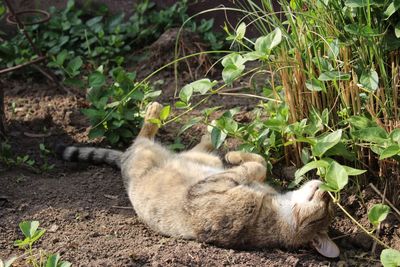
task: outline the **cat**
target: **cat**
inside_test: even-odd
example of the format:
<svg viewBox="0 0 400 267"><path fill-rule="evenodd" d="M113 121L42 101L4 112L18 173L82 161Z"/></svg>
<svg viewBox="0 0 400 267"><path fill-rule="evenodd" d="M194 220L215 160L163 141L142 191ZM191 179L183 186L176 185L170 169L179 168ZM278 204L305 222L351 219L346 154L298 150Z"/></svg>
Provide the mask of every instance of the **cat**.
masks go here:
<svg viewBox="0 0 400 267"><path fill-rule="evenodd" d="M297 190L284 193L279 193L272 187L264 183L266 176L266 162L260 155L236 151L228 152L225 157L226 161L234 166L230 168L224 168L222 160L211 152L213 148L210 135L204 135L199 143L190 150L179 153L173 153L153 140L159 127L148 121L159 117L162 106L156 101L148 106L145 117L145 121L135 141L125 152L109 149L70 146L62 148L58 151L64 160L77 161L91 161L97 163L104 162L121 169L124 184L129 198L138 217L152 229L164 235L187 239L191 239L228 248L274 248L279 247L296 248L310 244L322 255L333 258L339 256L339 250L335 243L328 237L327 232L332 215L332 204L328 195L319 189L320 180L312 180L307 182Z"/></svg>

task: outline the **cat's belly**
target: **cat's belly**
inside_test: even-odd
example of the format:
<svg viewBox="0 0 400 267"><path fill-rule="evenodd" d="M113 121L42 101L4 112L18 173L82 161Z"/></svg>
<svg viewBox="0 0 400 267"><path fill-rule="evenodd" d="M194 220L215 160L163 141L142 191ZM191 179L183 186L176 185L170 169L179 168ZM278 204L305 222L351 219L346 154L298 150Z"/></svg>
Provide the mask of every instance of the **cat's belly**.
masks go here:
<svg viewBox="0 0 400 267"><path fill-rule="evenodd" d="M188 190L194 184L213 175L223 172L224 169L186 161L185 168L182 168L182 161L175 165L172 161L167 167L162 168L148 174L144 179L140 179L133 182L130 188L130 199L138 216L153 229L165 235L185 238L186 239L192 239L196 237L189 219L190 214L184 210L184 206L186 205Z"/></svg>
<svg viewBox="0 0 400 267"><path fill-rule="evenodd" d="M201 174L201 177L204 179L208 177L216 174L221 173L225 171L223 168L219 168L210 166L203 165L199 165L198 170Z"/></svg>

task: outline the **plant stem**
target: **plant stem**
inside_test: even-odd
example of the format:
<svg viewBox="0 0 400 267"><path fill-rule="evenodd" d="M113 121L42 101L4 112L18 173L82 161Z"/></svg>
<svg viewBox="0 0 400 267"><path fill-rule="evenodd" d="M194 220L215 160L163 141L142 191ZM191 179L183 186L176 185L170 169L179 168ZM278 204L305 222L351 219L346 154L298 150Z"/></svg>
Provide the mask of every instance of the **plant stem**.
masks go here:
<svg viewBox="0 0 400 267"><path fill-rule="evenodd" d="M334 201L334 202L345 214L348 218L362 230L369 236L375 240L378 243L386 248L390 248L388 245L383 242L378 238L372 234L355 219L340 203L336 201L335 197L330 193L332 192L328 192L331 197Z"/></svg>

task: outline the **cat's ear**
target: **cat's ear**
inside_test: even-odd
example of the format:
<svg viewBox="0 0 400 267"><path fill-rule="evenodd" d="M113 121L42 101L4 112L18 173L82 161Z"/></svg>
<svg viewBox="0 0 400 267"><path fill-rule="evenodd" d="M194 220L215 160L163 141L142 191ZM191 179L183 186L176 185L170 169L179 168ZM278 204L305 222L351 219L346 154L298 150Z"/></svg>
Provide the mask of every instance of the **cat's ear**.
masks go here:
<svg viewBox="0 0 400 267"><path fill-rule="evenodd" d="M339 257L340 251L336 244L330 239L327 233L318 233L316 237L312 240L312 246L322 255L326 257L333 258Z"/></svg>

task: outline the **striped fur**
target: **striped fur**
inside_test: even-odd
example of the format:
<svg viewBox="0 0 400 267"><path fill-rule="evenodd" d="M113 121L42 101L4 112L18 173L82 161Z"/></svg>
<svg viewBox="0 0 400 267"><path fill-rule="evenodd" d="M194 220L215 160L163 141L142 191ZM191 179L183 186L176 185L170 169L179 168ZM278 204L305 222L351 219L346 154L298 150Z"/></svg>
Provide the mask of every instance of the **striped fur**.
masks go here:
<svg viewBox="0 0 400 267"><path fill-rule="evenodd" d="M75 162L87 162L96 164L100 164L104 163L119 169L121 168L121 164L120 159L123 152L117 150L101 148L91 147L84 147L70 146L58 145L56 148L56 152L63 160Z"/></svg>

